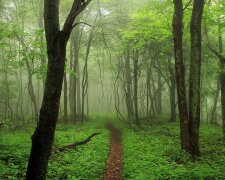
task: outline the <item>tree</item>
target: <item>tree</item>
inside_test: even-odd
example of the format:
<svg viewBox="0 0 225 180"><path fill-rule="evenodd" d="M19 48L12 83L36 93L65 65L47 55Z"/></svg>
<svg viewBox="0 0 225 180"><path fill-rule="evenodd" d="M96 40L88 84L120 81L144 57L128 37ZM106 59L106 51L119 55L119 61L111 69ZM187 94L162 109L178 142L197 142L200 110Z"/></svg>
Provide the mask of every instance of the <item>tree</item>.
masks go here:
<svg viewBox="0 0 225 180"><path fill-rule="evenodd" d="M189 151L190 149L190 140L189 127L189 123L187 105L186 95L185 86L185 73L183 57L183 37L182 39L183 33L182 31L183 27L183 5L182 1L178 0L174 0L174 6L173 27L174 46L175 60L175 67L176 73L177 91L178 100L179 116L180 120L181 138L181 146L183 150Z"/></svg>
<svg viewBox="0 0 225 180"><path fill-rule="evenodd" d="M198 156L200 154L199 149L199 134L200 112L200 88L201 66L201 21L203 12L204 4L204 0L194 0L193 5L192 16L190 25L191 43L191 52L190 69L189 106L189 111L188 113L187 106L185 87L184 74L183 51L183 47L182 43L183 39L182 37L183 21L183 6L182 1L178 0L174 0L174 7L173 30L174 42L175 64L177 84L178 103L179 109L180 122L181 132L181 148L189 152L194 156Z"/></svg>
<svg viewBox="0 0 225 180"><path fill-rule="evenodd" d="M190 25L191 43L191 50L190 71L190 77L189 98L189 110L190 132L190 136L191 154L194 155L198 156L200 154L199 149L199 135L200 113L200 103L201 81L201 50L202 52L201 43L201 23L204 5L204 0L194 0L191 21Z"/></svg>
<svg viewBox="0 0 225 180"><path fill-rule="evenodd" d="M29 160L27 170L26 179L46 179L47 168L49 157L51 152L51 148L53 143L55 131L58 115L64 72L66 53L66 46L72 30L74 26L74 22L77 16L84 10L91 0L88 0L85 2L81 0L74 0L71 10L65 21L62 29L60 31L59 18L59 0L44 0L44 16L45 30L47 45L47 49L48 65L47 76L45 86L44 96L40 112L39 123L34 132L32 136L32 146Z"/></svg>

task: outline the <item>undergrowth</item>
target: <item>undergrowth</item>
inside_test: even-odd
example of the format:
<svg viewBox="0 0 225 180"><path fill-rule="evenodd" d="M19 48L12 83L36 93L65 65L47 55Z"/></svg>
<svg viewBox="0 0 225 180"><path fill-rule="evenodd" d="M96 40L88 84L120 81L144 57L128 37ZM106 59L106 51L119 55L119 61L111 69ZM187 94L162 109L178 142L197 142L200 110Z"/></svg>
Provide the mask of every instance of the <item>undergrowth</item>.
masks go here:
<svg viewBox="0 0 225 180"><path fill-rule="evenodd" d="M200 129L200 140L201 156L194 159L184 152L180 150L180 140L179 127L178 123L167 123L163 120L157 121L159 123L152 123L141 128L133 130L128 128L119 121L114 121L115 126L122 130L123 144L123 179L130 180L173 179L186 179L225 179L225 145L222 139L221 127L212 126L203 124ZM68 150L64 152L53 154L49 163L47 179L82 179L93 180L102 179L106 165L109 149L109 133L104 126L105 122L116 118L112 117L104 117L96 115L91 120L81 125L73 125L75 124L64 125L58 124L55 139L54 146L61 147L86 139L90 135L95 132L102 132L102 134L96 136L87 144L80 146L76 149ZM31 142L30 137L33 131L33 127L22 131L18 131L14 133L5 132L1 133L0 142L0 179L24 179Z"/></svg>
<svg viewBox="0 0 225 180"><path fill-rule="evenodd" d="M201 157L194 159L184 152L180 151L180 146L179 125L175 123L163 123L163 124L150 127L148 129L137 131L130 130L126 128L123 128L123 144L124 148L123 159L123 179L141 180L152 179L211 179L225 179L225 149L224 144L221 138L222 136L220 127L215 127L203 124L200 130L201 138Z"/></svg>
<svg viewBox="0 0 225 180"><path fill-rule="evenodd" d="M85 139L90 135L95 132L102 132L101 134L96 136L87 144L77 147L77 149L68 150L64 152L54 154L51 158L49 162L47 179L94 179L100 179L104 172L109 150L109 132L104 128L104 124L101 120L97 119L93 119L83 125L76 125L72 124L68 125L58 125L56 132L55 141L54 143L56 147L61 147L65 145L71 144ZM1 135L0 148L0 179L24 179L29 155L31 142L30 137L33 131L31 128L25 131L23 131L12 133L5 133Z"/></svg>

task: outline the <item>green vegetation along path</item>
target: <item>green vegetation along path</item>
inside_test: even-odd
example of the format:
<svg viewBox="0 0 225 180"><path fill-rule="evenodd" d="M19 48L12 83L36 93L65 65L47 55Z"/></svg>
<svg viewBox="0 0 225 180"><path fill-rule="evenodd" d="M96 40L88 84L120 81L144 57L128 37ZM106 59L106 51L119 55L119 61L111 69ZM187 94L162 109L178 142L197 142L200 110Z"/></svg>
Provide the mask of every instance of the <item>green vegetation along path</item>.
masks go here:
<svg viewBox="0 0 225 180"><path fill-rule="evenodd" d="M113 125L111 122L108 122L106 126L107 129L111 132L110 143L110 151L108 159L107 164L105 175L104 175L106 180L118 180L122 179L122 150L121 135L121 131L115 127Z"/></svg>

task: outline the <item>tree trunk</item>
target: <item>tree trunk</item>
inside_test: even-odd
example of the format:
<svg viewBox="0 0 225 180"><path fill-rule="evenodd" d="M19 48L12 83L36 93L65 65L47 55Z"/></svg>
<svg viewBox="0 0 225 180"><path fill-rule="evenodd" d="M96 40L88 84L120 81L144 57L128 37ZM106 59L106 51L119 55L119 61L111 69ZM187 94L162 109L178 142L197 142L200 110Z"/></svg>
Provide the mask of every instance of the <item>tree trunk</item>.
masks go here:
<svg viewBox="0 0 225 180"><path fill-rule="evenodd" d="M158 83L157 81L158 86L157 89L158 89L157 100L157 107L158 109L157 110L159 115L163 114L162 113L162 88L160 88L162 84L161 78L161 74L159 70L158 73ZM158 67L160 70L161 66L160 68L160 64L158 61Z"/></svg>
<svg viewBox="0 0 225 180"><path fill-rule="evenodd" d="M80 73L80 66L79 59L77 59L77 75L78 73L77 77L77 81L76 86L77 84L76 90L77 88L76 92L77 90L77 116L80 117L81 115L81 82L80 78L81 80Z"/></svg>
<svg viewBox="0 0 225 180"><path fill-rule="evenodd" d="M175 57L175 68L176 72L177 92L178 101L179 115L180 120L181 138L181 148L189 152L190 150L190 140L189 123L187 105L186 95L185 86L185 71L183 57L183 42L182 38L183 34L183 5L181 0L173 0L174 4L173 26L174 49Z"/></svg>
<svg viewBox="0 0 225 180"><path fill-rule="evenodd" d="M223 138L225 141L225 73L223 72L222 71L220 75L221 87L221 100L222 116L222 122L223 134ZM224 72L225 69L225 58L221 63L221 67Z"/></svg>
<svg viewBox="0 0 225 180"><path fill-rule="evenodd" d="M58 116L60 101L64 72L66 53L66 45L72 30L74 21L79 13L83 11L91 0L84 2L78 1L74 1L70 12L65 22L62 30L59 29L59 0L44 0L44 9L45 31L47 44L48 64L47 76L46 81L43 101L41 107L39 119L39 123L32 137L32 144L30 156L27 169L26 180L42 180L46 179L48 161L50 156L52 146L54 138L55 130Z"/></svg>
<svg viewBox="0 0 225 180"><path fill-rule="evenodd" d="M69 78L69 98L70 96L69 101L70 116L70 120L73 121L74 113L73 115L74 111L74 106L73 108L74 104L73 102L74 100L73 82L73 75L74 74L70 73ZM69 69L70 67L70 72L74 71L73 70L73 47L74 37L74 33L72 33L70 40L70 65Z"/></svg>
<svg viewBox="0 0 225 180"><path fill-rule="evenodd" d="M134 107L135 119L136 123L139 127L140 124L139 121L138 106L138 59L139 53L138 55L138 50L134 50L133 54L134 74Z"/></svg>
<svg viewBox="0 0 225 180"><path fill-rule="evenodd" d="M79 59L78 60L79 56L79 31L77 27L74 32L73 47L74 57L73 68L73 72L76 74L72 77L73 81L73 88L72 86L73 92L73 120L76 121L77 119L77 76L79 76L79 74L77 72L77 66Z"/></svg>
<svg viewBox="0 0 225 180"><path fill-rule="evenodd" d="M216 121L216 113L217 105L219 97L221 87L220 89L220 78L218 78L217 83L216 93L214 97L213 105L210 118L210 124L217 124Z"/></svg>
<svg viewBox="0 0 225 180"><path fill-rule="evenodd" d="M194 0L192 15L190 26L191 40L191 50L190 71L190 76L189 97L189 115L190 127L191 149L191 154L195 156L199 156L200 155L199 148L199 135L200 113L200 92L201 64L201 21L203 12L204 4L204 0Z"/></svg>
<svg viewBox="0 0 225 180"><path fill-rule="evenodd" d="M67 79L66 70L64 73L64 121L66 124L68 120L68 116L67 103Z"/></svg>
<svg viewBox="0 0 225 180"><path fill-rule="evenodd" d="M176 78L174 70L175 69L171 67L169 68L170 76L171 85L170 90L170 106L171 110L170 115L170 122L175 122L176 120Z"/></svg>
<svg viewBox="0 0 225 180"><path fill-rule="evenodd" d="M132 97L132 81L130 65L130 55L129 50L127 50L125 60L125 67L126 83L126 103L128 115L128 119L132 121L133 117L134 117L134 113Z"/></svg>

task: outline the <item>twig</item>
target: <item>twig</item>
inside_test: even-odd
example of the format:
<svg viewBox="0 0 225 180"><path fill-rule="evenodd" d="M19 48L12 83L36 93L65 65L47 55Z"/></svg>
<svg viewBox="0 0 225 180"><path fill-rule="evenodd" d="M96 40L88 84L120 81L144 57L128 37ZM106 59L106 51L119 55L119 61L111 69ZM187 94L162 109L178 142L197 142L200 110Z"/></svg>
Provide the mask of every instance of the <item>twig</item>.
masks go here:
<svg viewBox="0 0 225 180"><path fill-rule="evenodd" d="M85 22L77 22L79 23L75 23L72 27L73 28L75 28L77 25L82 24L86 25L90 27L94 27L93 26Z"/></svg>

